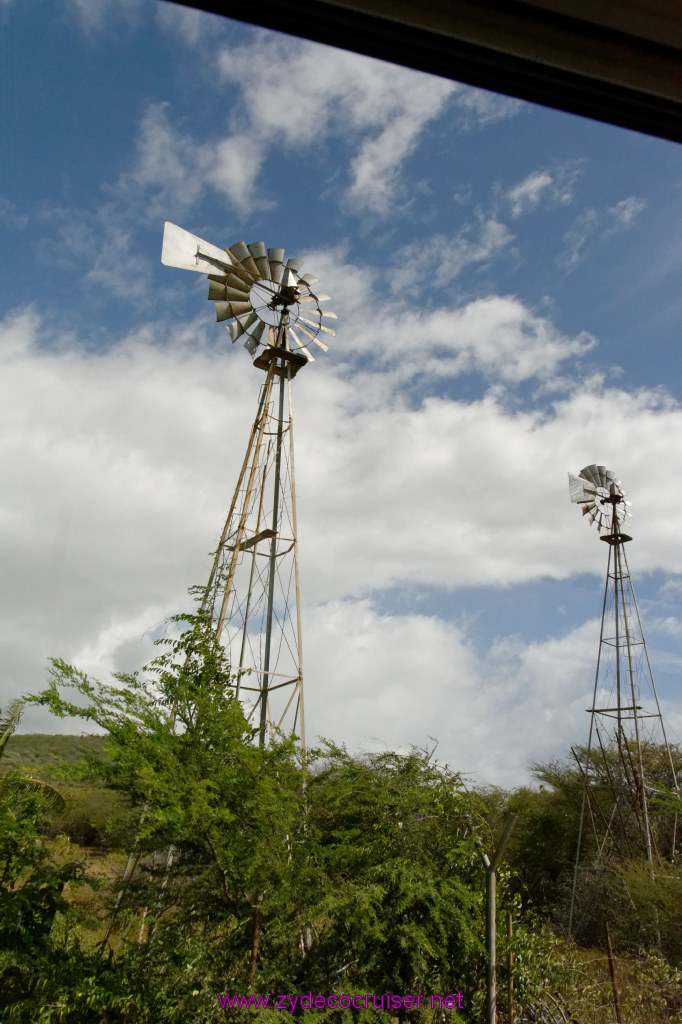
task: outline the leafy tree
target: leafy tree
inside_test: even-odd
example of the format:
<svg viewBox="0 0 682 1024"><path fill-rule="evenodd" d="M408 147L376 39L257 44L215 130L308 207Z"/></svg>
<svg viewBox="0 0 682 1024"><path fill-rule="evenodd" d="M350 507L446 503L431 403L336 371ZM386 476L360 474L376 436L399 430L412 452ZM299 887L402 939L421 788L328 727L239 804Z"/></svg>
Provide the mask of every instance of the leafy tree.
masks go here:
<svg viewBox="0 0 682 1024"><path fill-rule="evenodd" d="M70 909L63 895L67 883L77 881L80 873L78 864L73 859L56 866L52 861L43 836L50 816L63 810L64 802L60 792L16 769L4 775L0 783L0 1019L15 1020L32 1018L22 1016L27 1004L35 1005L31 994L37 984L56 972L58 965L58 952L49 939L58 913L68 914ZM23 704L15 700L0 721L0 758L6 749L10 735L19 723Z"/></svg>
<svg viewBox="0 0 682 1024"><path fill-rule="evenodd" d="M115 676L115 685L104 685L55 658L48 688L35 699L61 717L85 717L108 733L106 756L88 753L78 771L91 781L125 794L140 810L140 824L130 839L139 868L117 900L118 883L109 889L107 916L117 907L115 926L99 965L80 954L86 985L74 986L73 976L41 1002L45 1015L49 1003L70 1021L134 1021L223 1020L218 993L292 993L463 993L471 1001L482 960L483 871L472 841L482 823L458 776L432 763L427 753L387 754L358 759L333 744L305 756L290 738L275 737L261 750L232 692L232 676L222 648L215 644L204 615L178 617L187 627L178 639L164 638L165 651L140 673ZM360 1011L361 1019L385 1019L385 1013L371 1008ZM348 1012L330 1010L317 1018L340 1019Z"/></svg>

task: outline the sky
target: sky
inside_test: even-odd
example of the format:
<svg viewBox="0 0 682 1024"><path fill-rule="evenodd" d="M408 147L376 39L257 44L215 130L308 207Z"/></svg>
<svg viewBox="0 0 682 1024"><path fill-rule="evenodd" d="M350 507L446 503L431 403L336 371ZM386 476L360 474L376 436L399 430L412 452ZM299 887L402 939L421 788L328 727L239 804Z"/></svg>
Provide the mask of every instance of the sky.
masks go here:
<svg viewBox="0 0 682 1024"><path fill-rule="evenodd" d="M475 785L517 786L529 781L529 764L563 756L587 739L607 550L568 498L567 473L600 462L616 472L634 505L628 556L670 739L682 743L682 481L677 470L682 439L681 289L682 151L674 144L157 0L0 0L0 226L3 260L0 318L0 704L45 685L49 657L60 657L104 681L149 662L163 619L191 606L186 588L205 581L246 445L262 375L216 320L203 276L160 265L162 226L167 219L219 246L262 240L306 261L339 317L329 350L297 376L294 395L307 732L365 751L427 746ZM81 726L30 708L21 725L25 732L78 731Z"/></svg>

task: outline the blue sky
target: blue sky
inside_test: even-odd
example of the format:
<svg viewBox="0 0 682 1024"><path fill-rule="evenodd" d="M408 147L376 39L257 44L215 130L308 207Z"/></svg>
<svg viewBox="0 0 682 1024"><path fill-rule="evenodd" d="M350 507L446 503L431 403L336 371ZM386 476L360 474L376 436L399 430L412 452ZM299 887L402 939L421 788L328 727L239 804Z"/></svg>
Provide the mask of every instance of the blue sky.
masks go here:
<svg viewBox="0 0 682 1024"><path fill-rule="evenodd" d="M0 315L2 628L0 702L41 685L48 656L61 656L100 676L137 667L151 654L150 630L185 604L186 587L204 580L255 409L259 374L214 318L203 278L159 264L163 221L170 220L220 246L259 240L305 258L340 317L332 348L295 381L307 730L365 750L439 741L439 755L475 780L511 785L526 779L528 762L563 754L587 736L606 551L569 501L565 474L597 461L617 471L634 503L630 563L672 740L682 738L682 648L679 450L682 439L680 317L682 162L676 145L154 0L69 0L51 5L2 0L0 221L5 255ZM25 729L65 728L35 711L25 719Z"/></svg>

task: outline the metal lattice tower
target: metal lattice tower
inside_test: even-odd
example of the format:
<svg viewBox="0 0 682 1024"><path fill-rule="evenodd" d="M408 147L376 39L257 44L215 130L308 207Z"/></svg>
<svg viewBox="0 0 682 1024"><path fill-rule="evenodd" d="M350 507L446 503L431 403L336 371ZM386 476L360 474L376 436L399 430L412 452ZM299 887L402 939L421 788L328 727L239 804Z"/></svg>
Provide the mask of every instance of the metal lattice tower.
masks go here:
<svg viewBox="0 0 682 1024"><path fill-rule="evenodd" d="M236 694L243 702L248 717L257 720L261 746L265 740L267 727L284 728L286 722L305 746L302 659L302 643L293 441L292 376L300 365L287 346L288 328L283 322L276 343L267 357L266 375L241 470L207 585L207 604L211 609L215 638L227 650L233 670L237 673Z"/></svg>
<svg viewBox="0 0 682 1024"><path fill-rule="evenodd" d="M633 539L621 529L630 512L621 483L605 466L589 465L576 476L569 474L570 497L605 535L599 538L609 546L597 659L587 748L574 755L583 779L583 796L568 929L572 933L579 870L583 869L602 870L610 863L645 857L652 869L661 860L674 860L677 843L677 819L675 813L651 815L652 803L657 797L657 787L680 791L667 737L624 546ZM589 867L585 862L584 847L590 829L594 845Z"/></svg>

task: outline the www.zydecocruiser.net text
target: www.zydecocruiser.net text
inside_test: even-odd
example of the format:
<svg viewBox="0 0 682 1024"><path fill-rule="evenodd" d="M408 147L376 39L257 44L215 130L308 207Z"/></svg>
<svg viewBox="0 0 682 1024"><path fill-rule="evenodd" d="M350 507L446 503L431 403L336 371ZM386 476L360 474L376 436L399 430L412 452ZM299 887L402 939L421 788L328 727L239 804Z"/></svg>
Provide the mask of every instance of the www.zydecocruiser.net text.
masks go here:
<svg viewBox="0 0 682 1024"><path fill-rule="evenodd" d="M310 992L304 996L292 995L235 995L223 994L218 997L221 1007L226 1010L235 1009L268 1009L292 1014L298 1009L325 1009L370 1008L392 1010L405 1009L464 1009L462 993L443 995L400 995L387 991L380 994L368 994L314 995Z"/></svg>

